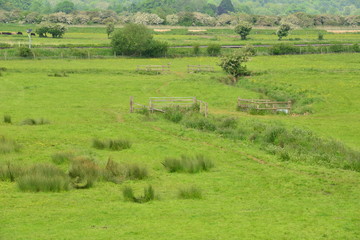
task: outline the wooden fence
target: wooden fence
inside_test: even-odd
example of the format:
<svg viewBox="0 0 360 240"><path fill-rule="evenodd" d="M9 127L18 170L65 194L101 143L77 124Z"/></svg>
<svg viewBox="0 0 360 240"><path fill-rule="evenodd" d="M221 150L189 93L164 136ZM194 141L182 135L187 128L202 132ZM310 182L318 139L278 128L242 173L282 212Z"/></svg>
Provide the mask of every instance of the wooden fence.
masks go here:
<svg viewBox="0 0 360 240"><path fill-rule="evenodd" d="M214 67L207 65L188 65L187 67L188 73L205 72L214 72Z"/></svg>
<svg viewBox="0 0 360 240"><path fill-rule="evenodd" d="M135 110L144 109L144 108L148 109L151 113L158 111L159 112L165 112L167 107L179 106L182 107L190 107L194 105L195 104L199 104L199 111L205 115L206 118L208 115L208 103L205 102L197 99L196 97L150 97L149 100L149 104L148 106L137 103L134 102L134 98L130 96L130 110L131 114Z"/></svg>
<svg viewBox="0 0 360 240"><path fill-rule="evenodd" d="M283 112L287 114L289 114L291 110L291 101L284 101L284 102L265 99L244 99L238 98L238 108L242 110L247 111L252 109L259 110L268 110L276 112Z"/></svg>
<svg viewBox="0 0 360 240"><path fill-rule="evenodd" d="M170 64L166 64L168 65L138 65L136 69L136 71L145 71L162 72L170 72Z"/></svg>

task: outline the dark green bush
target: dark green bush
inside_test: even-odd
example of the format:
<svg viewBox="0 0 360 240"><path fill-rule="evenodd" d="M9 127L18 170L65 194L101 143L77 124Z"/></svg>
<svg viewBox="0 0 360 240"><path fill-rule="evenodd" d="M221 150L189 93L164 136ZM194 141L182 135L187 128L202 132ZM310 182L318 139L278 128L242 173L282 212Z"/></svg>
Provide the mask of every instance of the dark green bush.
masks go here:
<svg viewBox="0 0 360 240"><path fill-rule="evenodd" d="M4 115L4 123L12 123L11 116L7 115Z"/></svg>
<svg viewBox="0 0 360 240"><path fill-rule="evenodd" d="M211 44L209 45L208 45L207 49L206 49L209 56L219 56L221 52L221 46L217 44Z"/></svg>
<svg viewBox="0 0 360 240"><path fill-rule="evenodd" d="M300 52L300 47L298 47L288 44L280 43L282 44L277 44L269 48L269 53L272 55L278 55L295 54L299 54Z"/></svg>
<svg viewBox="0 0 360 240"><path fill-rule="evenodd" d="M330 46L329 47L329 51L335 53L345 52L346 51L345 46L344 46L340 44L335 44Z"/></svg>
<svg viewBox="0 0 360 240"><path fill-rule="evenodd" d="M199 44L195 44L194 46L193 44L193 54L195 55L199 55L200 53L200 45Z"/></svg>
<svg viewBox="0 0 360 240"><path fill-rule="evenodd" d="M30 48L25 46L21 46L19 47L18 48L18 56L25 58L28 58L33 57L33 54Z"/></svg>
<svg viewBox="0 0 360 240"><path fill-rule="evenodd" d="M24 174L19 177L17 181L20 191L37 192L56 192L65 191L69 189L69 179L67 175L63 171L52 165L46 164L40 164L34 166L27 170Z"/></svg>

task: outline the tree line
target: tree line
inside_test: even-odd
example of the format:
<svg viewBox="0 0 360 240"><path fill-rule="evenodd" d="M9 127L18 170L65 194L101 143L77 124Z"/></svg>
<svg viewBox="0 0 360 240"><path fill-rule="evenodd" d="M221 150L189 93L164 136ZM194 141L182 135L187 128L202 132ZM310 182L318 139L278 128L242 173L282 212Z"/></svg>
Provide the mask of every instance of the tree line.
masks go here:
<svg viewBox="0 0 360 240"><path fill-rule="evenodd" d="M279 26L285 23L289 24L293 27L309 28L317 26L360 26L360 15L345 16L324 14L315 15L299 12L283 16L254 15L250 14L228 12L217 16L212 16L204 13L196 12L181 12L167 15L162 17L154 13L138 12L135 13L125 12L119 14L112 10L92 11L74 11L69 13L59 12L48 14L44 14L37 12L32 12L15 10L13 11L0 11L0 23L7 23L38 24L43 22L69 24L67 25L78 24L121 24L132 23L148 25L168 25L191 26L235 26L242 22L247 22L255 26L266 26L270 27Z"/></svg>

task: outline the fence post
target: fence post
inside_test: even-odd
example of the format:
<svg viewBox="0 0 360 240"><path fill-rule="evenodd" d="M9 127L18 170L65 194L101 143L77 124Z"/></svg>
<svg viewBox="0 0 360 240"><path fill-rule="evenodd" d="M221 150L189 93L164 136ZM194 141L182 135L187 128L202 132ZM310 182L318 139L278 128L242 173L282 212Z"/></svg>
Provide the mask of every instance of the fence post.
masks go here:
<svg viewBox="0 0 360 240"><path fill-rule="evenodd" d="M88 55L88 59L92 58L90 56L90 51L87 51Z"/></svg>
<svg viewBox="0 0 360 240"><path fill-rule="evenodd" d="M6 52L5 50L4 55L5 60L7 60L7 50Z"/></svg>
<svg viewBox="0 0 360 240"><path fill-rule="evenodd" d="M291 107L292 103L291 101L288 101L288 109L289 107L288 112L290 115L291 109L292 105Z"/></svg>
<svg viewBox="0 0 360 240"><path fill-rule="evenodd" d="M150 104L149 108L150 107L151 114L152 113L154 113L153 104L151 98L150 100L149 106Z"/></svg>
<svg viewBox="0 0 360 240"><path fill-rule="evenodd" d="M194 104L198 103L197 102L197 98L195 96L193 99Z"/></svg>
<svg viewBox="0 0 360 240"><path fill-rule="evenodd" d="M205 116L207 119L208 115L208 103L205 103Z"/></svg>
<svg viewBox="0 0 360 240"><path fill-rule="evenodd" d="M133 113L134 109L133 104L134 103L133 98L134 100L133 96L130 96L130 113Z"/></svg>

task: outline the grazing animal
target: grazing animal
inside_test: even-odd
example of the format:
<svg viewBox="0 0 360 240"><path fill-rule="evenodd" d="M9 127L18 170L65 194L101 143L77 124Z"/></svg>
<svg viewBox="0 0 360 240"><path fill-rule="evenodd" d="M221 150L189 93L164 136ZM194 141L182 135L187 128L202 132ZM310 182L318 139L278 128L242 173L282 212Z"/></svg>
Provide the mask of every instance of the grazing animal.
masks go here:
<svg viewBox="0 0 360 240"><path fill-rule="evenodd" d="M23 35L23 33L21 32L17 32L17 35Z"/></svg>
<svg viewBox="0 0 360 240"><path fill-rule="evenodd" d="M31 33L31 36L36 36L36 34L35 33Z"/></svg>
<svg viewBox="0 0 360 240"><path fill-rule="evenodd" d="M11 32L11 35L16 35L18 33L14 32Z"/></svg>
<svg viewBox="0 0 360 240"><path fill-rule="evenodd" d="M2 32L3 35L11 35L11 32Z"/></svg>

